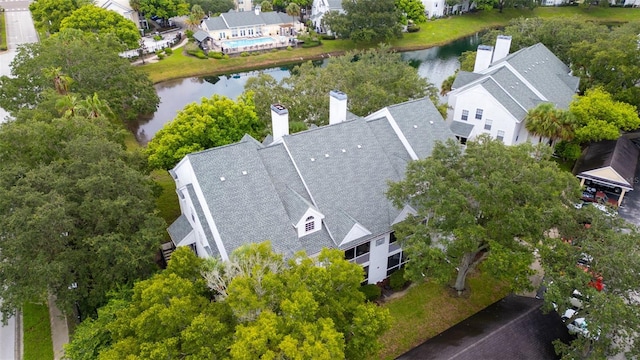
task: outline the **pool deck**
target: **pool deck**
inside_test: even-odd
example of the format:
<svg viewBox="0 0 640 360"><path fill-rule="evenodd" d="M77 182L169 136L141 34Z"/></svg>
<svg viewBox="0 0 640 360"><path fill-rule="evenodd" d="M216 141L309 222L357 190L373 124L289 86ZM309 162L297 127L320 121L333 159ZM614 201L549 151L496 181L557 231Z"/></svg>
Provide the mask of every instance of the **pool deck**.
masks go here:
<svg viewBox="0 0 640 360"><path fill-rule="evenodd" d="M295 36L278 36L278 38L271 36L259 36L257 37L251 37L237 38L233 40L221 41L214 41L212 49L214 51L219 51L228 54L232 54L265 50L277 48L282 48L295 45ZM273 41L252 45L233 47L228 47L224 44L228 41L254 40L261 39L265 39L267 38Z"/></svg>

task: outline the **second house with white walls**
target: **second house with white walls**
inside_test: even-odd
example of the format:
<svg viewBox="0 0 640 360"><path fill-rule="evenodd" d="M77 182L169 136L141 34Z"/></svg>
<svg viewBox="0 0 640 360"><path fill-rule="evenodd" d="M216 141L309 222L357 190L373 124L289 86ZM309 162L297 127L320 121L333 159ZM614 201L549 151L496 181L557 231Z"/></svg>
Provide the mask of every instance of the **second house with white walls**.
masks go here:
<svg viewBox="0 0 640 360"><path fill-rule="evenodd" d="M497 38L496 47L484 45L478 47L475 65L473 72L459 71L448 95L448 103L452 110L448 113L448 121L457 138L463 143L481 134L486 133L508 145L512 145L530 141L536 143L547 139L533 136L526 130L524 120L529 110L544 102L550 102L560 109L567 109L578 89L579 78L571 75L568 67L541 43L520 50L510 55L511 37L502 35Z"/></svg>
<svg viewBox="0 0 640 360"><path fill-rule="evenodd" d="M403 178L407 164L411 161L429 157L436 142L454 138L443 118L428 98L411 101L384 108L364 118L348 115L346 94L332 90L330 97L330 125L290 135L288 131L288 110L280 105L272 105L273 139L263 144L248 136L238 143L189 154L170 171L175 181L182 214L168 229L175 246L190 246L200 257L217 257L226 260L233 251L244 244L270 240L274 250L288 257L303 249L309 255L318 254L323 247L343 249L346 258L361 265L366 270L363 282L377 283L402 266L406 259L392 232L392 225L405 219L411 208L396 209L385 195L389 181L397 181Z"/></svg>

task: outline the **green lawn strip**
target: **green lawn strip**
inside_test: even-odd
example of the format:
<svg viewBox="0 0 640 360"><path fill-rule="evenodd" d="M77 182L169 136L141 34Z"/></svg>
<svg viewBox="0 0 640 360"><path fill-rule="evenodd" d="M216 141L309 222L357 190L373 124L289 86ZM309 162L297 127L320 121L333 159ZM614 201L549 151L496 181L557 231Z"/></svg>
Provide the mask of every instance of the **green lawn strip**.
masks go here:
<svg viewBox="0 0 640 360"><path fill-rule="evenodd" d="M23 360L39 360L54 359L51 331L49 315L49 311L46 303L28 303L23 306L22 312L23 320L23 347L24 349Z"/></svg>
<svg viewBox="0 0 640 360"><path fill-rule="evenodd" d="M406 33L402 39L395 40L391 44L395 50L422 49L440 45L489 29L504 26L513 18L522 17L570 17L575 16L583 19L609 23L624 22L640 19L640 8L602 8L596 7L589 9L578 7L540 7L533 10L506 9L502 14L495 10L468 14L430 21L420 24L421 30L416 33ZM229 59L200 59L185 55L180 51L156 63L144 65L142 69L147 72L154 83L174 79L194 76L217 75L277 66L300 62L304 60L325 58L328 54L334 56L356 48L366 48L367 44L356 45L351 40L324 40L321 46L310 48L302 48L291 50L282 50L244 57L233 57Z"/></svg>
<svg viewBox="0 0 640 360"><path fill-rule="evenodd" d="M7 39L5 23L5 14L3 10L1 13L0 11L0 51L7 50Z"/></svg>
<svg viewBox="0 0 640 360"><path fill-rule="evenodd" d="M469 297L459 297L453 294L448 287L429 282L425 282L411 288L403 297L392 300L384 305L390 312L392 319L392 324L390 329L379 338L384 348L370 359L392 359L458 323L505 296L507 293L506 288L487 275L475 275L467 279L471 290Z"/></svg>

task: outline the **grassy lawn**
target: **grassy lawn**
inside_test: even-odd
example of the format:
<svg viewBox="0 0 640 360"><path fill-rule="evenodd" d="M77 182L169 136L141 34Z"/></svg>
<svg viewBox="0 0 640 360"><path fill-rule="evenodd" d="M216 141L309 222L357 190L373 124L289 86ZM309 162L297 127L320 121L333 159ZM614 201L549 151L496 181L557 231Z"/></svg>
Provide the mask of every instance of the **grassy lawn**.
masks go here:
<svg viewBox="0 0 640 360"><path fill-rule="evenodd" d="M0 51L5 50L7 50L7 40L5 22L5 14L4 12L0 12Z"/></svg>
<svg viewBox="0 0 640 360"><path fill-rule="evenodd" d="M392 359L458 323L498 300L507 295L506 289L494 280L486 275L474 275L468 279L468 284L471 289L469 297L458 297L452 294L447 287L427 282L419 284L408 290L407 294L384 305L390 311L392 318L392 327L380 338L383 348L373 359Z"/></svg>
<svg viewBox="0 0 640 360"><path fill-rule="evenodd" d="M22 308L23 320L23 330L24 334L23 341L24 349L23 360L39 360L54 359L49 315L47 304L28 303Z"/></svg>
<svg viewBox="0 0 640 360"><path fill-rule="evenodd" d="M496 10L486 11L430 21L420 25L422 29L416 33L404 34L404 37L391 43L394 49L400 50L423 49L448 43L454 40L468 36L487 29L505 26L511 19L519 17L568 17L575 16L585 20L597 21L610 23L623 22L640 19L640 8L602 8L596 7L589 9L577 7L540 7L533 10L524 10L508 9L501 13ZM147 72L154 83L184 77L223 74L295 63L305 60L323 58L328 54L337 55L357 47L351 40L324 40L322 46L307 49L281 50L248 57L238 57L222 60L207 59L203 60L184 55L179 51L159 62L142 66L143 70ZM363 44L358 48L365 48L371 45Z"/></svg>

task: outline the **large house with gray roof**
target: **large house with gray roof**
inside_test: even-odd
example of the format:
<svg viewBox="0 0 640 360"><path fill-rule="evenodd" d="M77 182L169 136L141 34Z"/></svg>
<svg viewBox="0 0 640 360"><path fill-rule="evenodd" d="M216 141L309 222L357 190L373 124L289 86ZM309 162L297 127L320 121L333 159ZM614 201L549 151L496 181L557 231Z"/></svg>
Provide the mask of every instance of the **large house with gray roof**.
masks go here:
<svg viewBox="0 0 640 360"><path fill-rule="evenodd" d="M578 89L579 78L571 75L568 67L541 43L520 50L510 55L511 36L501 36L497 38L496 47L479 45L473 72L460 71L457 76L448 95L448 103L452 110L448 117L451 129L459 140L463 143L485 132L509 145L517 144L529 141L535 143L548 140L530 134L524 125L524 120L529 110L544 102L550 102L560 109L567 109Z"/></svg>
<svg viewBox="0 0 640 360"><path fill-rule="evenodd" d="M401 266L406 260L392 232L392 225L401 221L415 211L410 208L396 209L385 195L389 181L401 180L410 161L429 157L436 142L454 138L443 118L429 99L425 98L386 107L364 118L348 115L346 94L332 91L330 101L330 125L288 135L288 110L280 105L272 105L273 135L266 143L261 143L247 135L240 142L186 155L170 172L175 181L182 214L167 230L176 246L190 246L200 257L218 257L226 260L233 251L244 244L270 240L274 250L288 257L303 249L309 255L318 254L323 247L343 249L346 258L363 266L366 274L363 281L374 283L382 280Z"/></svg>

